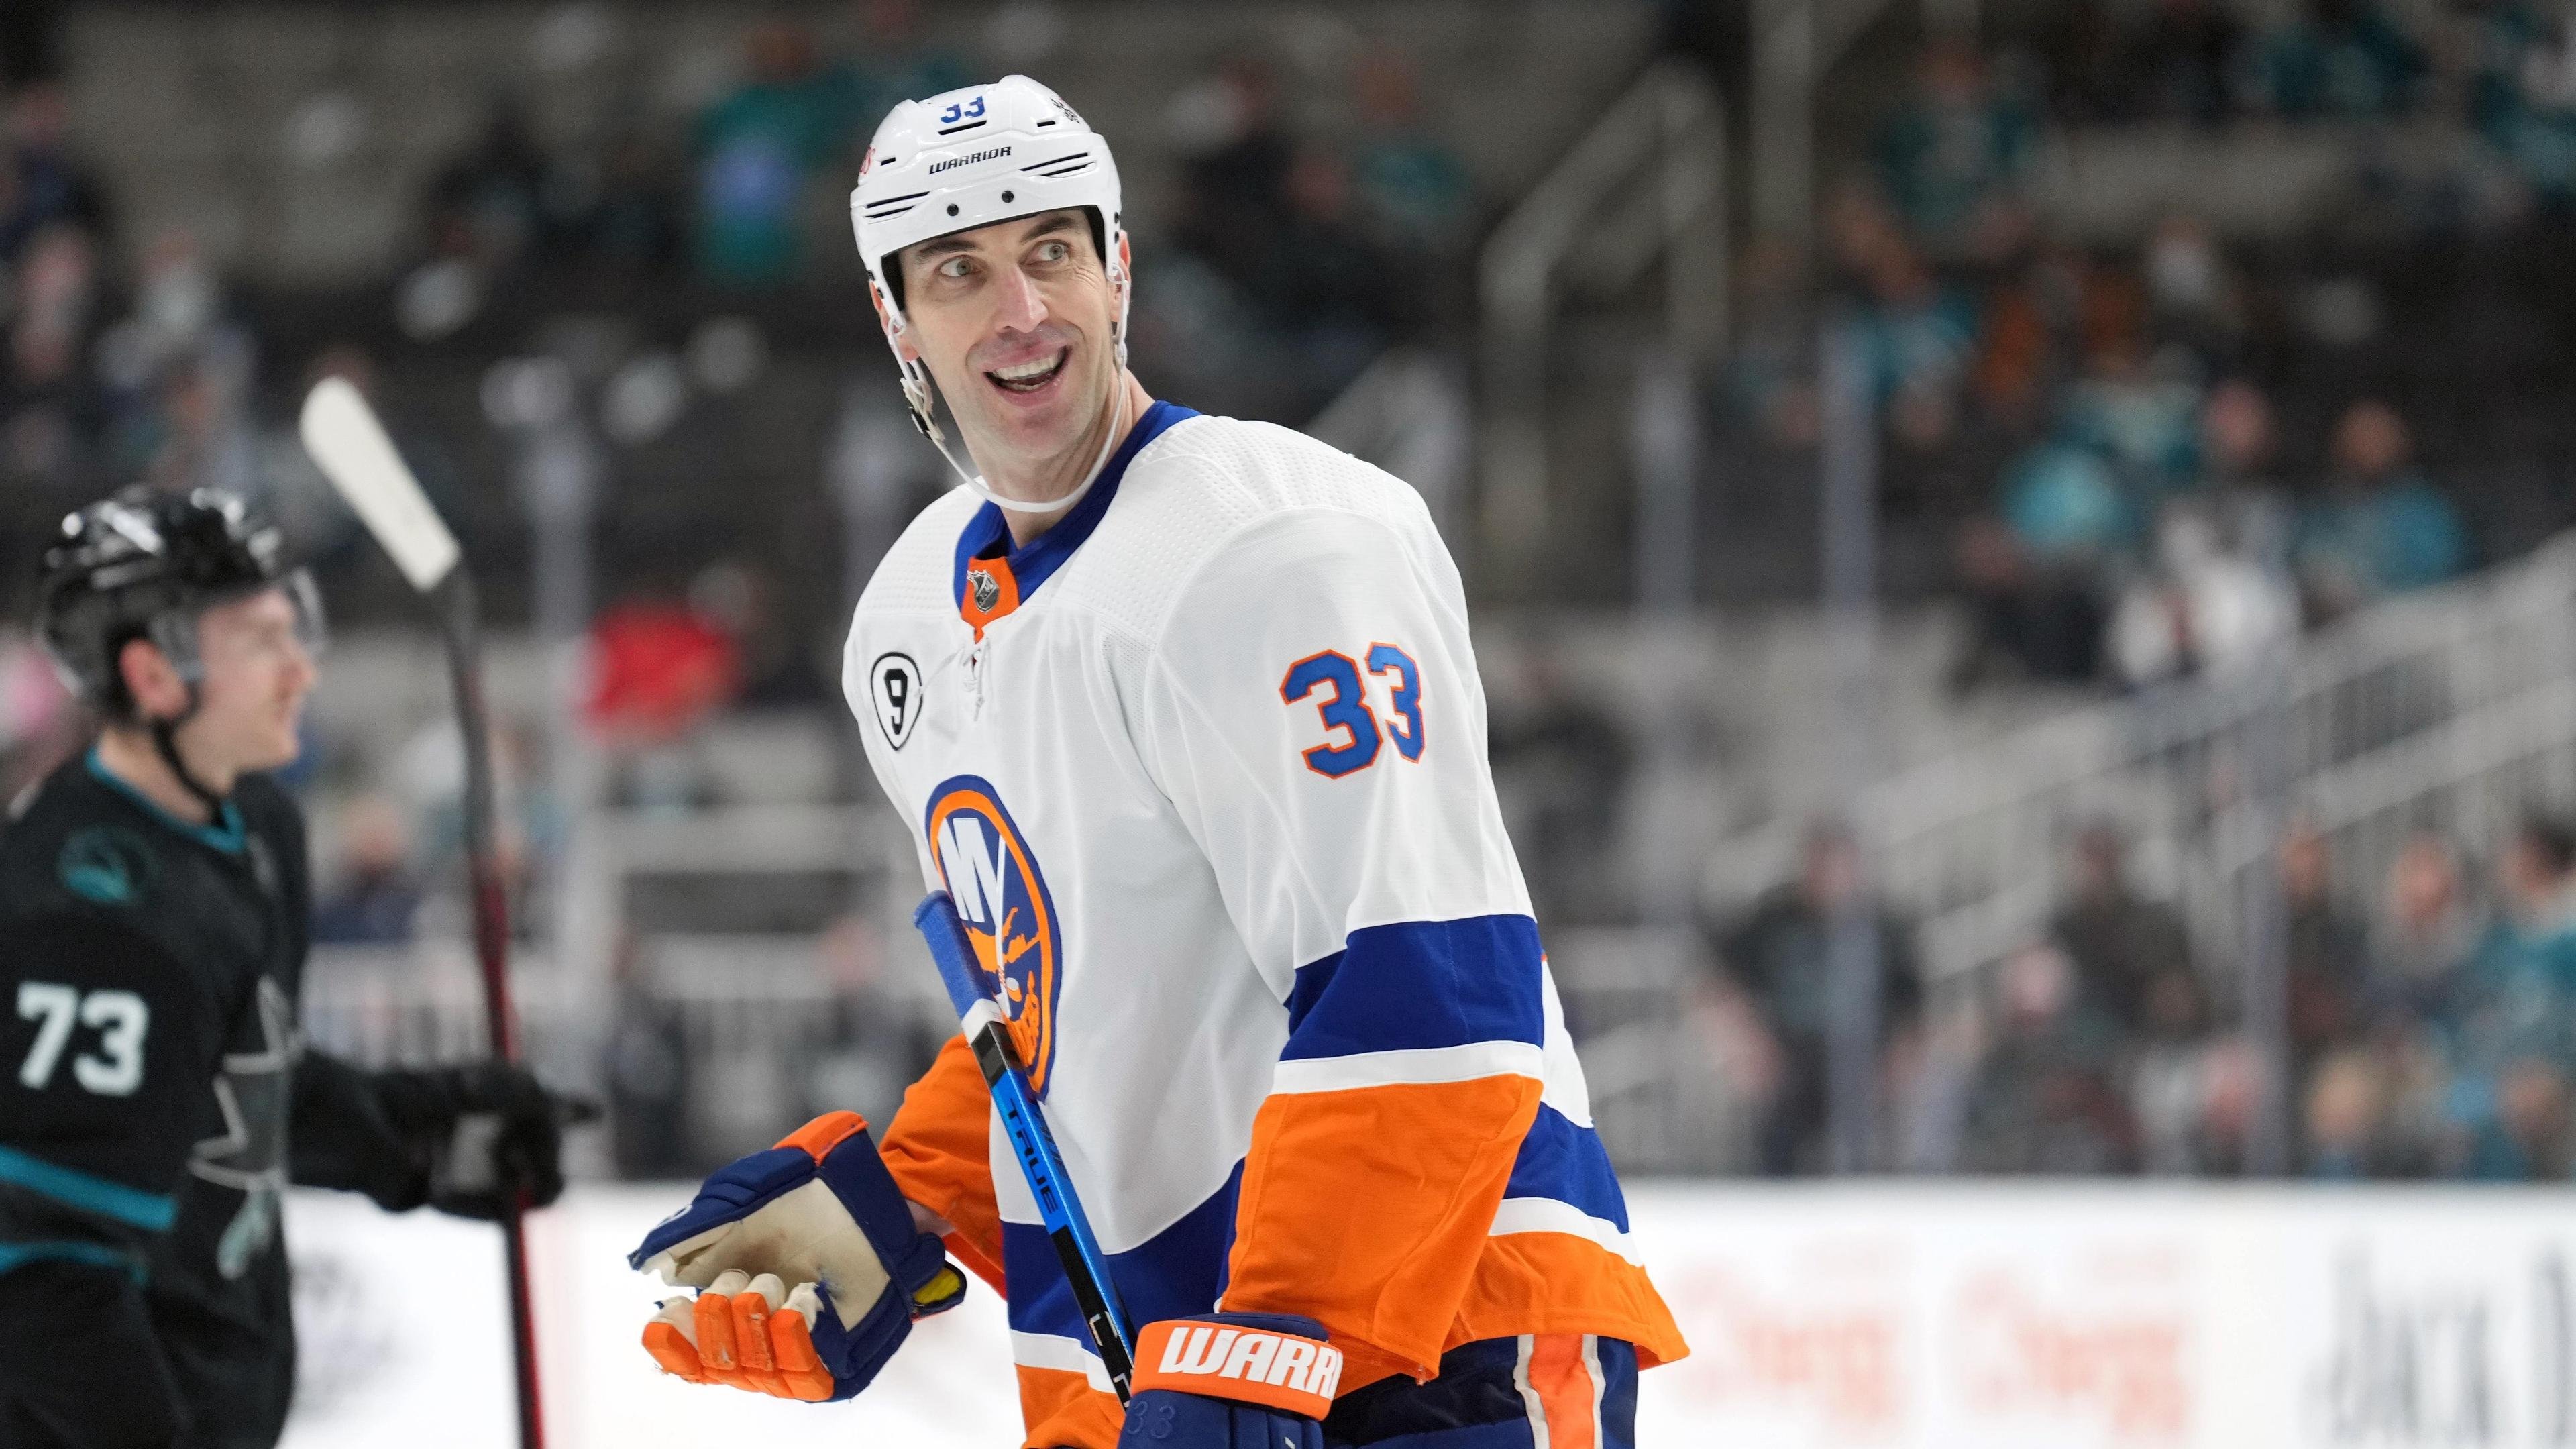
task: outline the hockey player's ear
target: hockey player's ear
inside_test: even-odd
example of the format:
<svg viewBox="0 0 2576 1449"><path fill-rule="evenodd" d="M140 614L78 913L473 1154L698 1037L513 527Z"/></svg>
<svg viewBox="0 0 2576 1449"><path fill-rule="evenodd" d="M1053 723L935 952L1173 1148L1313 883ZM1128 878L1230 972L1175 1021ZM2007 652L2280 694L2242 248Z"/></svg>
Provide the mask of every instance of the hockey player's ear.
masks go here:
<svg viewBox="0 0 2576 1449"><path fill-rule="evenodd" d="M117 667L129 698L134 702L136 715L143 720L170 719L186 714L189 704L187 683L160 648L147 639L139 637L128 640L118 652Z"/></svg>
<svg viewBox="0 0 2576 1449"><path fill-rule="evenodd" d="M910 338L909 329L898 324L894 310L882 291L872 279L868 284L869 293L885 336L901 362L908 363L918 360L921 354Z"/></svg>

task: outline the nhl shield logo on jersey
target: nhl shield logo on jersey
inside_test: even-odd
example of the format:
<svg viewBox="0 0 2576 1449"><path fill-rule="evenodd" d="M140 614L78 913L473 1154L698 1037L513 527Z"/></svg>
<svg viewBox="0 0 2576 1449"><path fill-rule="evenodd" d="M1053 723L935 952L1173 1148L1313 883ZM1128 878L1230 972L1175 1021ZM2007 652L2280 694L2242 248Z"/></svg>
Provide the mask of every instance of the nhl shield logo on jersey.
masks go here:
<svg viewBox="0 0 2576 1449"><path fill-rule="evenodd" d="M1044 1097L1050 1085L1057 999L1061 978L1062 936L1049 893L1034 852L987 780L959 775L941 783L932 793L925 821L926 834L942 879L975 949L983 992L1001 1005L1008 1019L1010 1034L1035 1092Z"/></svg>
<svg viewBox="0 0 2576 1449"><path fill-rule="evenodd" d="M994 611L1000 602L1001 594L1000 584L992 570L984 568L970 569L969 576L974 605L977 610L988 614Z"/></svg>

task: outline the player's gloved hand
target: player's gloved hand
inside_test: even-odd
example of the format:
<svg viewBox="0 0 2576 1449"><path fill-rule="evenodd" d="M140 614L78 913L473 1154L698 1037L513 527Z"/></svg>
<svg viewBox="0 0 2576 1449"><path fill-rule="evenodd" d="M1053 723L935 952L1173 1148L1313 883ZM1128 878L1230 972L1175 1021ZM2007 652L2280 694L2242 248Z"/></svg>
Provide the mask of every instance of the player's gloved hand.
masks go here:
<svg viewBox="0 0 2576 1449"><path fill-rule="evenodd" d="M563 1126L596 1118L598 1107L585 1099L551 1092L525 1067L495 1059L452 1068L383 1074L386 1104L411 1142L429 1206L463 1217L498 1221L524 1191L529 1206L547 1206L559 1198L564 1188L561 1160Z"/></svg>
<svg viewBox="0 0 2576 1449"><path fill-rule="evenodd" d="M964 1275L946 1261L938 1237L919 1228L858 1113L841 1111L815 1119L772 1149L742 1158L708 1178L691 1204L655 1228L629 1257L630 1265L700 1294L668 1301L644 1329L644 1347L666 1371L687 1379L811 1401L847 1398L866 1386L906 1338L913 1319L952 1308L965 1294Z"/></svg>
<svg viewBox="0 0 2576 1449"><path fill-rule="evenodd" d="M1133 1386L1119 1449L1324 1449L1321 1420L1329 1413L1344 1361L1318 1322L1301 1316L1248 1313L1213 1313L1147 1324L1137 1338Z"/></svg>

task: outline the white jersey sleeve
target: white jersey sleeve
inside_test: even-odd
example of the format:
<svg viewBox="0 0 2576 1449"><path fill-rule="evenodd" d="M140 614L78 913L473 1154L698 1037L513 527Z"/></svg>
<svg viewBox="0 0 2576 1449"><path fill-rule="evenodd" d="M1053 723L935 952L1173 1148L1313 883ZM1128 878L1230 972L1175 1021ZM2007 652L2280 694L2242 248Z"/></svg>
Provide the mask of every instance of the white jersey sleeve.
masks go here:
<svg viewBox="0 0 2576 1449"><path fill-rule="evenodd" d="M1287 1006L1289 1033L1247 1157L1226 1307L1313 1315L1373 1369L1431 1372L1540 1101L1547 994L1538 937L1487 769L1485 712L1458 577L1417 499L1390 484L1379 507L1286 509L1256 521L1212 554L1175 596L1144 689L1143 754L1213 869L1222 899L1265 982Z"/></svg>

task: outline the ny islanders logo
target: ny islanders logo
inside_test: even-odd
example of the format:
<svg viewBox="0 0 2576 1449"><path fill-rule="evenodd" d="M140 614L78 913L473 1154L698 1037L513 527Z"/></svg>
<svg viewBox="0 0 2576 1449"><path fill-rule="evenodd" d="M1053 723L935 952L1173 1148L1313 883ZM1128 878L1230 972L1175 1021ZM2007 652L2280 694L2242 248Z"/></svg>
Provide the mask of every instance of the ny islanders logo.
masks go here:
<svg viewBox="0 0 2576 1449"><path fill-rule="evenodd" d="M925 821L926 834L943 881L978 957L979 987L1002 1007L1013 1043L1035 1092L1043 1097L1050 1083L1063 945L1057 917L1035 854L989 783L978 777L957 775L933 790Z"/></svg>

